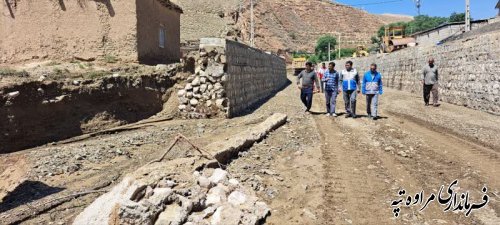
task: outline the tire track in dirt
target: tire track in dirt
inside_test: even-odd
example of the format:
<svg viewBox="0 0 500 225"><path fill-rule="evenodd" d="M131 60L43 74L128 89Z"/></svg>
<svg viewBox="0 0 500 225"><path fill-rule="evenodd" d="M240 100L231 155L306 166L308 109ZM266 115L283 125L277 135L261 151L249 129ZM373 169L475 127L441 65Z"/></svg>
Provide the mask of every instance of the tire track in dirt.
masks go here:
<svg viewBox="0 0 500 225"><path fill-rule="evenodd" d="M500 185L500 154L494 149L484 146L482 142L476 143L458 136L454 133L445 133L427 128L433 125L426 122L419 123L414 120L407 120L408 115L400 116L396 113L390 112L389 114L394 116L394 120L406 121L398 124L402 129L411 130L413 135L420 137L425 141L426 147L419 151L419 155L423 165L424 171L430 173L434 172L434 177L426 181L433 180L435 184L440 180L446 180L450 182L454 179L460 180L459 186L465 187L475 194L473 199L481 199L483 194L478 191L485 185L489 188L490 203L484 209L471 214L475 224L500 224L500 199L498 196Z"/></svg>
<svg viewBox="0 0 500 225"><path fill-rule="evenodd" d="M400 130L413 137L407 137L404 139L409 139L416 138L419 148L412 154L412 158L397 157L396 159L415 177L419 180L425 190L434 190L442 185L446 185L455 179L459 180L460 191L470 191L472 201L477 200L479 202L483 195L480 191L483 185L487 185L489 189L490 202L483 210L477 211L470 217L465 217L462 212L457 215L443 212L443 208L439 209L442 216L448 217L450 221L462 222L469 221L468 224L500 224L500 216L498 191L500 179L498 177L500 165L498 160L499 156L498 150L485 146L483 142L479 141L475 142L471 139L460 136L455 132L442 132L449 129L437 126L408 115L402 116L397 113L391 111L385 112L382 107L382 114L390 115L390 119L376 122L370 121L373 124L381 124ZM387 133L387 129L379 128L376 133L381 134L381 137L391 137L392 135ZM359 105L363 108L367 108L363 100ZM471 120L467 124L474 124ZM413 104L403 104L411 106ZM412 144L410 140L407 144Z"/></svg>
<svg viewBox="0 0 500 225"><path fill-rule="evenodd" d="M409 224L422 223L434 224L445 221L467 222L471 224L492 224L496 217L494 211L485 214L494 220L487 220L478 216L468 217L443 212L443 208L433 204L423 212L418 214L418 208L401 208L406 215L397 219L402 221L392 220L390 201L396 199L396 194L399 188L404 188L410 193L416 193L423 189L428 192L436 192L441 185L448 185L452 178L458 179L466 176L466 182L460 181L461 187L474 187L484 184L485 179L467 170L463 170L460 166L468 166L454 159L447 160L446 154L440 154L431 146L425 145L429 137L417 135L413 136L414 129L402 126L397 118L375 121L368 121L362 118L356 120L340 118L331 119L323 115L315 115L315 119L321 135L324 160L323 164L325 172L325 211L323 217L325 224L370 224L388 224L405 222ZM397 139L402 146L419 145L418 152L413 152L411 158L402 157L393 151L384 151L381 144L372 145L375 140ZM324 99L320 98L314 109L323 108ZM360 109L364 107L363 103L357 103ZM361 190L364 184L370 190ZM378 201L370 198L375 198L379 196ZM470 191L481 190L476 188ZM457 143L448 142L452 145Z"/></svg>
<svg viewBox="0 0 500 225"><path fill-rule="evenodd" d="M382 192L391 188L388 182L384 182L388 176L385 172L373 168L377 163L374 157L370 154L366 154L366 149L360 148L356 143L356 138L353 131L347 127L338 123L339 119L332 120L321 115L316 117L316 123L319 129L322 143L322 152L324 157L323 161L325 186L324 197L325 210L323 216L324 224L373 224L375 220L385 224L393 224L391 211L384 202L388 200L385 193L381 195ZM352 134L355 138L350 138Z"/></svg>

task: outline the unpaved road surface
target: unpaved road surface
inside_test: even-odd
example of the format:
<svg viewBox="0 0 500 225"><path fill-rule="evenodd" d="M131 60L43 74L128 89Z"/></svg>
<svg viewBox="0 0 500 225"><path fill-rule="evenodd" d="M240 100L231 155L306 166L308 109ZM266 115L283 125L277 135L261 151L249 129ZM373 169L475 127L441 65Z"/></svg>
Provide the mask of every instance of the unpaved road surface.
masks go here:
<svg viewBox="0 0 500 225"><path fill-rule="evenodd" d="M380 98L380 120L372 121L366 117L364 98L358 95L358 114L363 117L355 119L340 117L334 118L326 117L323 94L314 95L313 114L304 113L297 88L293 84L278 93L258 108L240 117L232 119L188 120L170 120L149 123L130 129L62 142L10 154L0 155L0 162L8 162L10 166L17 160L22 160L24 167L29 171L22 190L1 203L0 212L15 209L48 196L95 187L108 188L126 174L160 155L177 133L183 133L200 147L215 141L220 140L261 122L275 111L287 114L289 118L287 124L273 132L265 139L243 152L226 167L229 173L246 185L257 191L257 195L271 207L272 213L266 224L472 224L500 224L500 117L454 105L444 103L439 107L425 107L417 95L389 90ZM394 217L391 201L399 199L398 192L403 189L412 196L424 190L424 201L433 193L437 194L442 185L446 187L456 179L459 184L453 189L458 193L469 192L471 203L477 204L482 202L482 188L486 185L489 201L486 206L476 210L467 218L463 212L443 212L446 207L433 200L422 212L419 205L402 208L398 218ZM26 220L22 224L70 224L73 218L99 195L91 194L65 203L31 219ZM337 113L344 113L343 103L339 95ZM2 177L0 182L23 177L17 174L8 178ZM175 151L171 158L188 153ZM7 170L6 166L0 165L0 174Z"/></svg>

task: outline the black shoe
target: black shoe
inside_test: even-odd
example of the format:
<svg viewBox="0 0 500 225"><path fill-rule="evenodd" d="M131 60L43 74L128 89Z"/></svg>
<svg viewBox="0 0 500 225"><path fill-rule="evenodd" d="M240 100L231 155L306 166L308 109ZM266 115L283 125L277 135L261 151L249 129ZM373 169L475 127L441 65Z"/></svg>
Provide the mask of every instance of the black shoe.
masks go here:
<svg viewBox="0 0 500 225"><path fill-rule="evenodd" d="M346 114L345 117L346 118L352 117L352 115L348 114Z"/></svg>
<svg viewBox="0 0 500 225"><path fill-rule="evenodd" d="M372 117L372 120L376 121L377 119L378 121L378 116L374 116L376 117Z"/></svg>
<svg viewBox="0 0 500 225"><path fill-rule="evenodd" d="M355 119L356 117L357 119L357 115L352 115L351 117Z"/></svg>

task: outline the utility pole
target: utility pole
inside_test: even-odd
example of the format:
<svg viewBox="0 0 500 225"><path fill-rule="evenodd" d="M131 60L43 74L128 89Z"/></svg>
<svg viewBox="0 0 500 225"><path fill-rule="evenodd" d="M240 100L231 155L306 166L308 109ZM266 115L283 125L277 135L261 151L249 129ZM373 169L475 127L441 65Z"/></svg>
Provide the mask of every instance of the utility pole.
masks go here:
<svg viewBox="0 0 500 225"><path fill-rule="evenodd" d="M417 10L417 14L420 15L422 14L420 14L421 0L414 0L416 5Z"/></svg>
<svg viewBox="0 0 500 225"><path fill-rule="evenodd" d="M470 12L470 0L466 0L466 10L465 15L466 13L465 18L465 28L466 32L470 31L471 29Z"/></svg>
<svg viewBox="0 0 500 225"><path fill-rule="evenodd" d="M251 32L250 43L251 47L254 47L254 37L255 33L254 26L254 7L253 0L249 1L251 2L251 6L250 10L251 16Z"/></svg>
<svg viewBox="0 0 500 225"><path fill-rule="evenodd" d="M339 33L338 48L338 59L340 59L341 53L341 44L340 46L341 40L341 33Z"/></svg>
<svg viewBox="0 0 500 225"><path fill-rule="evenodd" d="M242 0L239 0L239 6L238 13L238 17L241 16L242 10Z"/></svg>
<svg viewBox="0 0 500 225"><path fill-rule="evenodd" d="M331 55L330 57L331 53L331 44L329 41L328 46L328 61L331 61Z"/></svg>

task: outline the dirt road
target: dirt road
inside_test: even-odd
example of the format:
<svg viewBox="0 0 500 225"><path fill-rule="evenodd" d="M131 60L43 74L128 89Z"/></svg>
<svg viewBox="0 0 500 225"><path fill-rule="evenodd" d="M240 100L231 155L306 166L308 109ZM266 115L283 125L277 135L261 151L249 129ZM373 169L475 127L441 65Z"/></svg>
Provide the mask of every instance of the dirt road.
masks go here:
<svg viewBox="0 0 500 225"><path fill-rule="evenodd" d="M244 158L240 158L234 163L235 173L246 173L254 186L256 180L263 180L262 197L267 199L275 210L267 223L275 224L500 224L499 190L500 186L500 143L498 136L500 119L496 116L445 103L437 108L423 106L422 99L411 94L389 90L381 97L380 114L382 118L376 121L369 120L366 116L366 106L363 96L358 96L358 113L362 118L326 117L323 94L315 94L312 115L297 112L303 109L298 98L298 90L293 86L275 96L295 107L295 114L292 109L281 109L291 114L290 126L302 144L295 152L276 152L264 146L253 147ZM446 190L453 180L458 180L458 188L454 188L459 194L469 192L471 202L481 203L483 195L481 191L484 185L488 188L489 204L466 217L464 212L443 212L446 207L433 200L425 210L420 211L421 205L402 207L398 218L394 217L392 201L398 199L398 191L403 189L412 196L423 191L424 204L432 192L437 195L442 184ZM266 140L269 146L279 145L286 129L277 131ZM263 154L273 156L272 163L259 163ZM273 175L259 173L260 167L272 169ZM345 111L339 95L337 112L341 114ZM249 164L254 164L258 169L247 168ZM274 197L273 192L281 193Z"/></svg>
<svg viewBox="0 0 500 225"><path fill-rule="evenodd" d="M325 188L326 205L331 206L330 212L324 214L325 223L336 224L400 224L401 222L409 224L437 224L445 221L450 224L498 224L500 221L498 217L499 207L497 194L500 183L499 174L500 165L498 149L487 148L456 135L439 131L437 125L409 120L397 112L383 109L387 102L381 105L382 120L372 121L367 118L349 119L342 118L331 119L324 116L317 116L315 120L321 135L324 158L325 180L329 182ZM435 204L419 213L419 207L401 208L400 218L395 219L391 213L390 201L398 199L398 190L404 189L413 195L423 190L427 193L434 192L442 185L447 185L457 178L461 192L469 191L480 203L482 195L479 190L486 184L491 192L488 193L492 200L486 208L476 212L468 218L462 213L442 212L447 207ZM359 101L359 113L363 115L366 108L365 102ZM386 100L398 94L398 92L389 92ZM423 110L436 110L434 107ZM421 102L416 101L414 106Z"/></svg>
<svg viewBox="0 0 500 225"><path fill-rule="evenodd" d="M279 225L284 224L494 224L500 224L500 117L454 105L444 103L440 108L424 107L418 95L389 90L380 99L380 114L383 118L374 122L366 117L354 119L341 117L333 118L325 116L324 97L320 94L314 95L313 114L304 113L298 90L294 85L290 85L253 111L235 119L183 120L160 121L137 126L133 129L100 134L96 136L77 138L73 141L56 143L15 153L0 155L0 174L16 161L22 159L29 174L21 189L6 197L0 205L0 212L17 209L45 198L99 186L104 188L162 153L176 134L181 131L200 147L225 138L262 121L274 112L286 113L289 118L287 124L270 134L266 139L243 152L226 167L229 173L247 186L255 190L258 196L273 209L265 224ZM463 212L444 212L445 206L434 200L425 210L419 211L422 205L401 206L399 217L394 217L391 201L399 199L398 192L403 189L411 195L424 191L423 200L427 200L431 193L437 194L442 185L447 186L457 178L458 184L453 190L458 193L469 192L471 204L482 203L482 188L486 185L489 201L485 207L475 210L467 218ZM92 194L64 203L22 223L24 224L67 224L99 195ZM358 95L358 115L366 115L364 99ZM339 95L337 108L340 115L344 112L342 99ZM1 177L3 183L7 178L12 183L17 174L8 174L8 178ZM187 153L176 151L179 156Z"/></svg>

